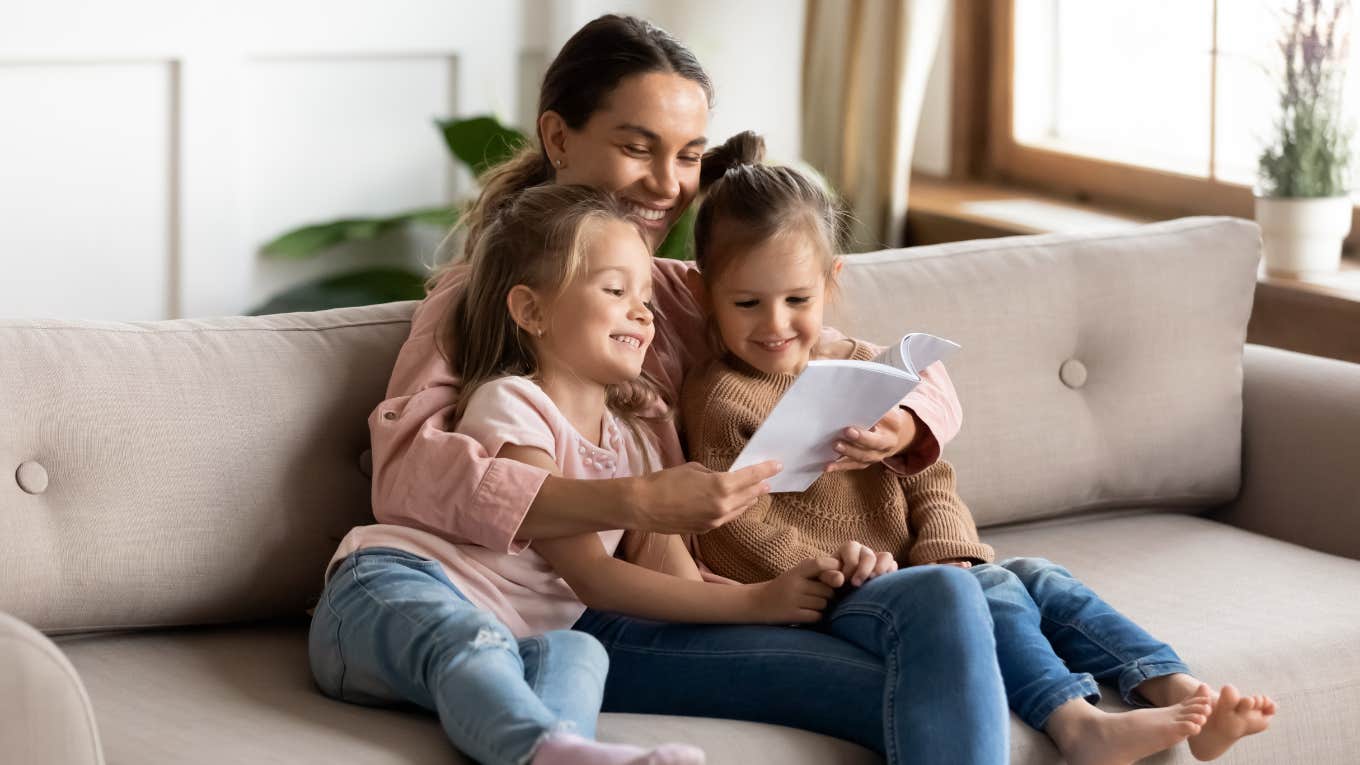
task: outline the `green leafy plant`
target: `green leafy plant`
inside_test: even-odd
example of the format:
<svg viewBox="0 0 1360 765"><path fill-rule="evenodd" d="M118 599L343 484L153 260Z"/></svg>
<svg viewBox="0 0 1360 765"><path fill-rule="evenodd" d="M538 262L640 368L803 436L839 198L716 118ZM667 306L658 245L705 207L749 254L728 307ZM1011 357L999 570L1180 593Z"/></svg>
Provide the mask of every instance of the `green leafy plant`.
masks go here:
<svg viewBox="0 0 1360 765"><path fill-rule="evenodd" d="M1348 43L1344 25L1350 0L1335 0L1327 9L1317 0L1297 0L1295 7L1286 13L1283 32L1278 44L1283 57L1284 72L1280 88L1279 105L1272 140L1259 156L1260 194L1269 197L1334 197L1349 193L1351 157L1349 143L1353 130L1343 117L1342 98Z"/></svg>
<svg viewBox="0 0 1360 765"><path fill-rule="evenodd" d="M281 292L250 312L254 315L324 309L423 298L428 271L418 272L405 267L381 266L358 269L317 279ZM446 231L458 222L462 204L441 207L424 208L384 217L346 218L300 227L276 237L261 248L264 257L297 260L319 257L349 243L376 240L412 225L434 226ZM478 179L489 169L513 156L528 141L523 133L486 115L472 118L434 121L450 154ZM683 214L657 253L658 257L685 258L692 238L693 208Z"/></svg>

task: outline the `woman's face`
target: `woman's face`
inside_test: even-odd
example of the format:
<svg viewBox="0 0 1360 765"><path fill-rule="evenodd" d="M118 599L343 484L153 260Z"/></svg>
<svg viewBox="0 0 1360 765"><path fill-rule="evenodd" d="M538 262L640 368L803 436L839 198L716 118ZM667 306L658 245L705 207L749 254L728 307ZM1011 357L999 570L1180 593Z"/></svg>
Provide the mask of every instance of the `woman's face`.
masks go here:
<svg viewBox="0 0 1360 765"><path fill-rule="evenodd" d="M644 239L654 252L697 193L709 113L705 92L697 83L673 73L650 73L624 78L579 131L568 128L556 114L549 112L539 121L550 161L562 163L556 170L557 183L591 185L614 193L627 202L639 219Z"/></svg>

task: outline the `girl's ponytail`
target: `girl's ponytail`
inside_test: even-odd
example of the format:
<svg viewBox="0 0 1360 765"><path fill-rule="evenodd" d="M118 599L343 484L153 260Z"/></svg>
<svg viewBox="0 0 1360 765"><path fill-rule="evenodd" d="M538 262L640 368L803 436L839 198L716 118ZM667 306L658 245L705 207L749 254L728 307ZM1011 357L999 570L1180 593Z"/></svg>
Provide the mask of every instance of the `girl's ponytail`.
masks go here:
<svg viewBox="0 0 1360 765"><path fill-rule="evenodd" d="M706 190L731 170L738 167L758 164L763 161L765 154L765 142L761 136L751 131L744 131L733 136L721 145L705 153L702 160L700 179L700 190Z"/></svg>

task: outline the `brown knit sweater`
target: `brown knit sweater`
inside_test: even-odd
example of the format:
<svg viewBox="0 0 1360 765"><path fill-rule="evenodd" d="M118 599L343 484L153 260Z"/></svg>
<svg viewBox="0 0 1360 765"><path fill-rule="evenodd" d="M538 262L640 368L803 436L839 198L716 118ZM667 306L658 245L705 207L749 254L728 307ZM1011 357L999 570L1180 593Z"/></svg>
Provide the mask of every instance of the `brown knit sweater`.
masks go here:
<svg viewBox="0 0 1360 765"><path fill-rule="evenodd" d="M698 538L699 557L716 573L743 583L770 580L809 557L835 554L844 542L855 539L877 551L891 551L901 565L918 565L956 557L991 562L994 554L990 546L980 543L970 512L955 491L955 472L947 462L938 461L915 475L904 477L879 464L860 470L824 474L804 492L767 495L740 517ZM684 382L681 404L690 456L712 470L726 471L796 377L765 374L730 356L714 361ZM868 360L874 355L868 346L856 341L852 358Z"/></svg>

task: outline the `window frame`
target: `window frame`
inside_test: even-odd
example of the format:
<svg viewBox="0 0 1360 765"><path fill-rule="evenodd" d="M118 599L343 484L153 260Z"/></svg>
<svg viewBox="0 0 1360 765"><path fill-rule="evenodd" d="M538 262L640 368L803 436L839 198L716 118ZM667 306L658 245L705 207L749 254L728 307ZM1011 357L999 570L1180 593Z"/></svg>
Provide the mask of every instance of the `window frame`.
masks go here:
<svg viewBox="0 0 1360 765"><path fill-rule="evenodd" d="M968 140L961 132L978 122L977 116L962 114L970 104L965 89L971 87L987 92L986 115L979 121L985 126L986 142L972 144L975 153L980 145L984 158L967 164L983 168L984 178L1007 185L1033 188L1085 203L1127 210L1152 217L1167 218L1195 215L1227 215L1253 219L1254 195L1251 187L1214 178L1203 178L1022 144L1015 139L1013 127L1014 24L1016 0L960 0L956 3L954 63L956 67L969 48L991 47L987 65L966 67L964 78L955 78L953 121L962 127L953 131L954 141ZM1352 206L1352 230L1346 241L1349 248L1360 246L1360 207ZM1216 87L1217 43L1214 39L1210 107L1212 111ZM1214 171L1214 114L1210 113L1211 177ZM959 155L956 151L953 176L960 178Z"/></svg>

